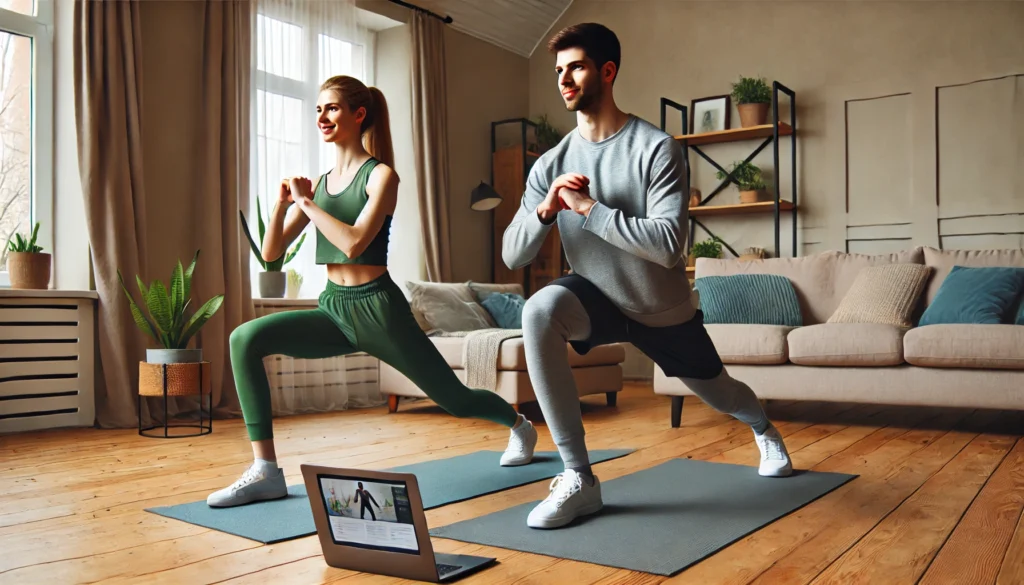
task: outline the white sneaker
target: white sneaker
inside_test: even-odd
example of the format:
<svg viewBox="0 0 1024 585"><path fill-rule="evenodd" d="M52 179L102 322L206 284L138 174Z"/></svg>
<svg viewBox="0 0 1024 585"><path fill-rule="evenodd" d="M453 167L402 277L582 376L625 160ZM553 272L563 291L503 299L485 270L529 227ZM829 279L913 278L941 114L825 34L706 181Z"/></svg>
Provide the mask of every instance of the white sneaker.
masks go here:
<svg viewBox="0 0 1024 585"><path fill-rule="evenodd" d="M782 437L772 424L764 433L759 435L755 431L755 439L761 454L759 472L760 476L775 477L782 477L789 476L792 472L792 464Z"/></svg>
<svg viewBox="0 0 1024 585"><path fill-rule="evenodd" d="M510 438L506 449L501 458L500 463L501 466L517 466L527 464L531 462L538 439L538 434L535 428L530 421L523 418L522 424L517 428L510 431Z"/></svg>
<svg viewBox="0 0 1024 585"><path fill-rule="evenodd" d="M528 526L532 528L556 528L568 524L578 517L596 513L603 507L599 479L594 475L592 486L587 484L580 475L571 469L567 469L552 480L548 496L530 512L527 521Z"/></svg>
<svg viewBox="0 0 1024 585"><path fill-rule="evenodd" d="M209 495L207 501L208 505L212 507L230 507L246 504L257 501L284 498L288 493L283 471L280 467L270 471L254 462L239 479L229 486Z"/></svg>

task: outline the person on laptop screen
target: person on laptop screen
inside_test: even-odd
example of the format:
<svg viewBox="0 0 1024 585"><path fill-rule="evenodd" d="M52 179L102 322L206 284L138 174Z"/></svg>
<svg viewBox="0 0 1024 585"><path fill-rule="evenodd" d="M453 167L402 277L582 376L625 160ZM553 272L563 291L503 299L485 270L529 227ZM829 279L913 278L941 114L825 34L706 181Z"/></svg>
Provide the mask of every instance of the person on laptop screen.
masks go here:
<svg viewBox="0 0 1024 585"><path fill-rule="evenodd" d="M361 502L360 517L361 519L365 517L365 513L367 510L370 512L372 520L377 520L370 502L379 509L380 509L380 505L373 498L369 491L365 490L362 482L358 482L358 487L355 493L355 502Z"/></svg>

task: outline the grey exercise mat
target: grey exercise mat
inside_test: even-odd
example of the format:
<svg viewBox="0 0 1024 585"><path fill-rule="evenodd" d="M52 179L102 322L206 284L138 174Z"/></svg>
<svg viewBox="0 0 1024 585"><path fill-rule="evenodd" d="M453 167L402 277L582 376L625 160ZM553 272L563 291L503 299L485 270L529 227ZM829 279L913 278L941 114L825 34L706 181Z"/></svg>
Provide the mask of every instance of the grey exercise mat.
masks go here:
<svg viewBox="0 0 1024 585"><path fill-rule="evenodd" d="M501 451L479 451L455 457L429 461L385 470L416 474L425 510L554 477L565 469L557 452L537 452L532 464L515 467L500 467ZM268 544L315 534L316 530L304 483L289 486L289 497L273 501L261 502L230 508L210 508L204 500L171 506L147 508L149 512ZM590 457L594 464L631 454L631 449L590 451Z"/></svg>
<svg viewBox="0 0 1024 585"><path fill-rule="evenodd" d="M658 466L602 483L603 510L596 515L578 519L568 526L551 530L530 529L526 524L527 516L540 500L431 530L432 536L667 576L671 576L742 537L830 492L856 477L848 474L796 471L788 478L767 478L759 476L755 467L674 458Z"/></svg>

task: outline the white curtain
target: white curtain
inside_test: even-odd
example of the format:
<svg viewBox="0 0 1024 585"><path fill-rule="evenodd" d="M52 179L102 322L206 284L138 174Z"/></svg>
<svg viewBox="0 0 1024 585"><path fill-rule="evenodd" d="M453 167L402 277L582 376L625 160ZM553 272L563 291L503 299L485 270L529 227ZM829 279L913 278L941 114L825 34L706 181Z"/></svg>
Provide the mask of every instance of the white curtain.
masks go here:
<svg viewBox="0 0 1024 585"><path fill-rule="evenodd" d="M257 201L259 197L263 220L268 220L281 178L300 174L315 180L334 166L336 157L333 145L323 143L316 129L316 103L320 84L331 76L345 74L373 86L375 39L374 33L358 25L354 0L256 0L257 12L253 34L252 93L251 203L245 213L254 238L258 240ZM315 360L294 359L284 356L271 356L265 360L276 416L383 405L377 381L377 360L364 354L341 357ZM315 264L315 228L310 222L305 231L305 240L294 259L283 267L294 270L303 278L297 299L316 299L326 284L326 268ZM257 315L284 310L307 309L316 304L308 301L291 305L257 303ZM254 254L249 254L253 294L258 296L258 274L263 271Z"/></svg>

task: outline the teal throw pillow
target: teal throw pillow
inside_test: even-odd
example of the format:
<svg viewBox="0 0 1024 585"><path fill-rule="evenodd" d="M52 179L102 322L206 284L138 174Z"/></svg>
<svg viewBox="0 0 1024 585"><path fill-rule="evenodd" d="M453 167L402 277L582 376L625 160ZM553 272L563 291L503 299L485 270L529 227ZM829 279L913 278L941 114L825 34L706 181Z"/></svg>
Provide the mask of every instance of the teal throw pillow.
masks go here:
<svg viewBox="0 0 1024 585"><path fill-rule="evenodd" d="M768 274L741 274L726 276L708 276L695 279L694 286L699 293L700 307L706 324L761 324L800 327L803 323L800 307L794 287L786 276Z"/></svg>
<svg viewBox="0 0 1024 585"><path fill-rule="evenodd" d="M935 324L1004 324L1011 323L1024 324L1024 320L1016 306L1024 288L1024 268L1010 267L968 267L956 265L944 279L934 299L924 312L919 322L920 326Z"/></svg>
<svg viewBox="0 0 1024 585"><path fill-rule="evenodd" d="M481 304L493 318L499 328L508 329L522 329L522 315L526 300L522 296L509 293L492 293L482 300Z"/></svg>

